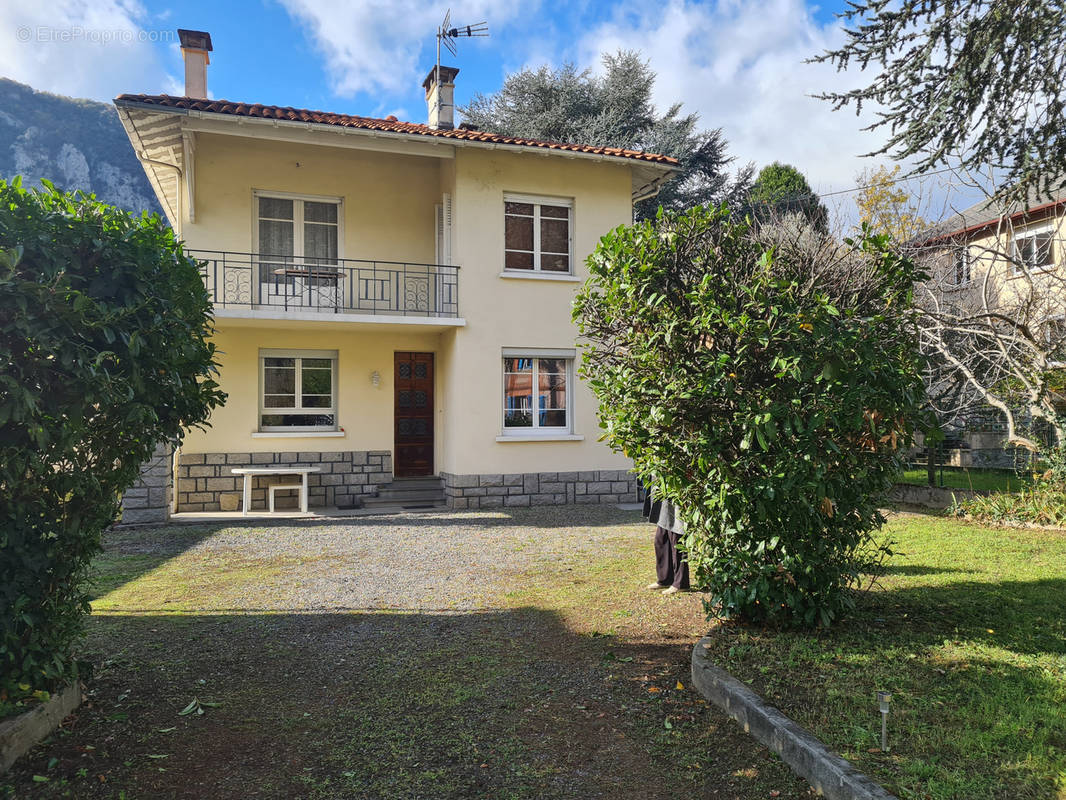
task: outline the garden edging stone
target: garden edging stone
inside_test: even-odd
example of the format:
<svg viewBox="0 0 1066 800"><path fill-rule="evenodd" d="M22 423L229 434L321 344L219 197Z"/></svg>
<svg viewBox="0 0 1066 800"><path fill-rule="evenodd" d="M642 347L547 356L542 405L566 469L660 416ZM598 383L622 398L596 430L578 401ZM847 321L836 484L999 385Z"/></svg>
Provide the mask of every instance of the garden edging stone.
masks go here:
<svg viewBox="0 0 1066 800"><path fill-rule="evenodd" d="M692 683L704 698L720 708L742 726L744 730L781 757L795 773L807 780L818 792L831 800L899 800L829 749L818 739L775 708L767 704L746 685L725 671L713 665L705 652L710 646L708 638L703 638L695 645L692 658Z"/></svg>
<svg viewBox="0 0 1066 800"><path fill-rule="evenodd" d="M10 768L15 761L48 735L70 714L81 704L83 696L80 681L58 692L46 702L12 718L0 722L0 774Z"/></svg>

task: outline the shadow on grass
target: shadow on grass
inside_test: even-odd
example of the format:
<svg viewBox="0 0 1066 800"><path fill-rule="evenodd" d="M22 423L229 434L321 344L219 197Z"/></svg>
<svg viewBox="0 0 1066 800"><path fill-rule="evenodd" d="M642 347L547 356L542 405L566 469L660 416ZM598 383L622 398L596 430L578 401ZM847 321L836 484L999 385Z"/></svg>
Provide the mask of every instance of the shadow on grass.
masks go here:
<svg viewBox="0 0 1066 800"><path fill-rule="evenodd" d="M881 573L884 576L919 576L939 574L958 573L967 573L971 574L981 570L938 566L934 567L918 565L890 565L882 568Z"/></svg>
<svg viewBox="0 0 1066 800"><path fill-rule="evenodd" d="M66 732L32 754L4 779L17 797L103 797L518 798L697 796L753 781L729 775L759 769L791 787L786 771L739 732L716 736L717 748L708 747L708 719L692 716L693 753L678 744L687 724L678 720L671 758L664 758L655 737L672 736L661 723L669 690L653 696L617 673L625 667L607 657L611 643L572 634L554 612L522 607L516 610L445 614L407 613L295 613L158 616L93 616L84 655L98 664L92 700ZM196 697L204 714L178 714ZM687 662L688 647L678 646L669 658ZM702 761L698 769L682 767L682 755ZM633 671L649 670L638 655Z"/></svg>
<svg viewBox="0 0 1066 800"><path fill-rule="evenodd" d="M1066 655L1066 578L1026 581L959 581L943 585L884 589L867 595L853 624L869 623L871 617L885 620L894 635L929 635L977 639L982 645L1000 647L1017 653ZM944 571L936 568L927 573L897 573L902 574L933 574Z"/></svg>
<svg viewBox="0 0 1066 800"><path fill-rule="evenodd" d="M826 632L771 632L745 625L724 626L712 638L712 656L720 665L754 684L754 689L900 796L940 799L974 798L1059 800L1066 785L1066 708L1066 579L991 582L963 581L930 586L880 589L867 594L852 617ZM879 754L875 693L881 689L893 693L890 725L891 755ZM931 570L899 574L935 574L944 570Z"/></svg>

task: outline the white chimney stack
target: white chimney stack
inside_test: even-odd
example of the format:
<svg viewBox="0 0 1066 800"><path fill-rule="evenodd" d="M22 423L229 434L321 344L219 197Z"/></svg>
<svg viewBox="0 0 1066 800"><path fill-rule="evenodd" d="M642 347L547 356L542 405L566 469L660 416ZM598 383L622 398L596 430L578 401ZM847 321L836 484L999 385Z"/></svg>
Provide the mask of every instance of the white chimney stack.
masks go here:
<svg viewBox="0 0 1066 800"><path fill-rule="evenodd" d="M428 124L430 128L437 129L450 130L454 128L454 80L460 69L441 65L439 69L439 81L438 83L437 67L432 68L423 83L428 109Z"/></svg>
<svg viewBox="0 0 1066 800"><path fill-rule="evenodd" d="M204 31L178 29L180 43L185 65L185 96L200 99L207 99L207 87L206 76L207 66L210 62L208 53L213 50L210 34Z"/></svg>

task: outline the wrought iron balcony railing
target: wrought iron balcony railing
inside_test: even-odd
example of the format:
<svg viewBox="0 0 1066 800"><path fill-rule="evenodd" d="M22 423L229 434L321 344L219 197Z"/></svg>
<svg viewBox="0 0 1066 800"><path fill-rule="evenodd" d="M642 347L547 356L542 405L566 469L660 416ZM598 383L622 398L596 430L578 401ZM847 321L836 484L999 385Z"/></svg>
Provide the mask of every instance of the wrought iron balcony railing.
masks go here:
<svg viewBox="0 0 1066 800"><path fill-rule="evenodd" d="M189 255L199 261L201 274L216 308L228 308L428 317L458 318L458 266L343 259L310 258L216 251L189 250Z"/></svg>

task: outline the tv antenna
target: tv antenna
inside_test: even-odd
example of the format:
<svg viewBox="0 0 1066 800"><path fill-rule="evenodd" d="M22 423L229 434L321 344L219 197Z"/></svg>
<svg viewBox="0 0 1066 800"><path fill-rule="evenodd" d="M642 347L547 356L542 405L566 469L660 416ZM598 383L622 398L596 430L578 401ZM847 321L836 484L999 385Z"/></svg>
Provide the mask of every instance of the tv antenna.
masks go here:
<svg viewBox="0 0 1066 800"><path fill-rule="evenodd" d="M456 39L461 38L480 38L489 36L488 26L486 21L464 26L453 26L450 17L450 9L448 9L441 24L438 28L436 35L436 58L434 79L437 87L436 104L437 118L440 119L441 93L440 84L441 52L442 43L453 56L457 56Z"/></svg>

